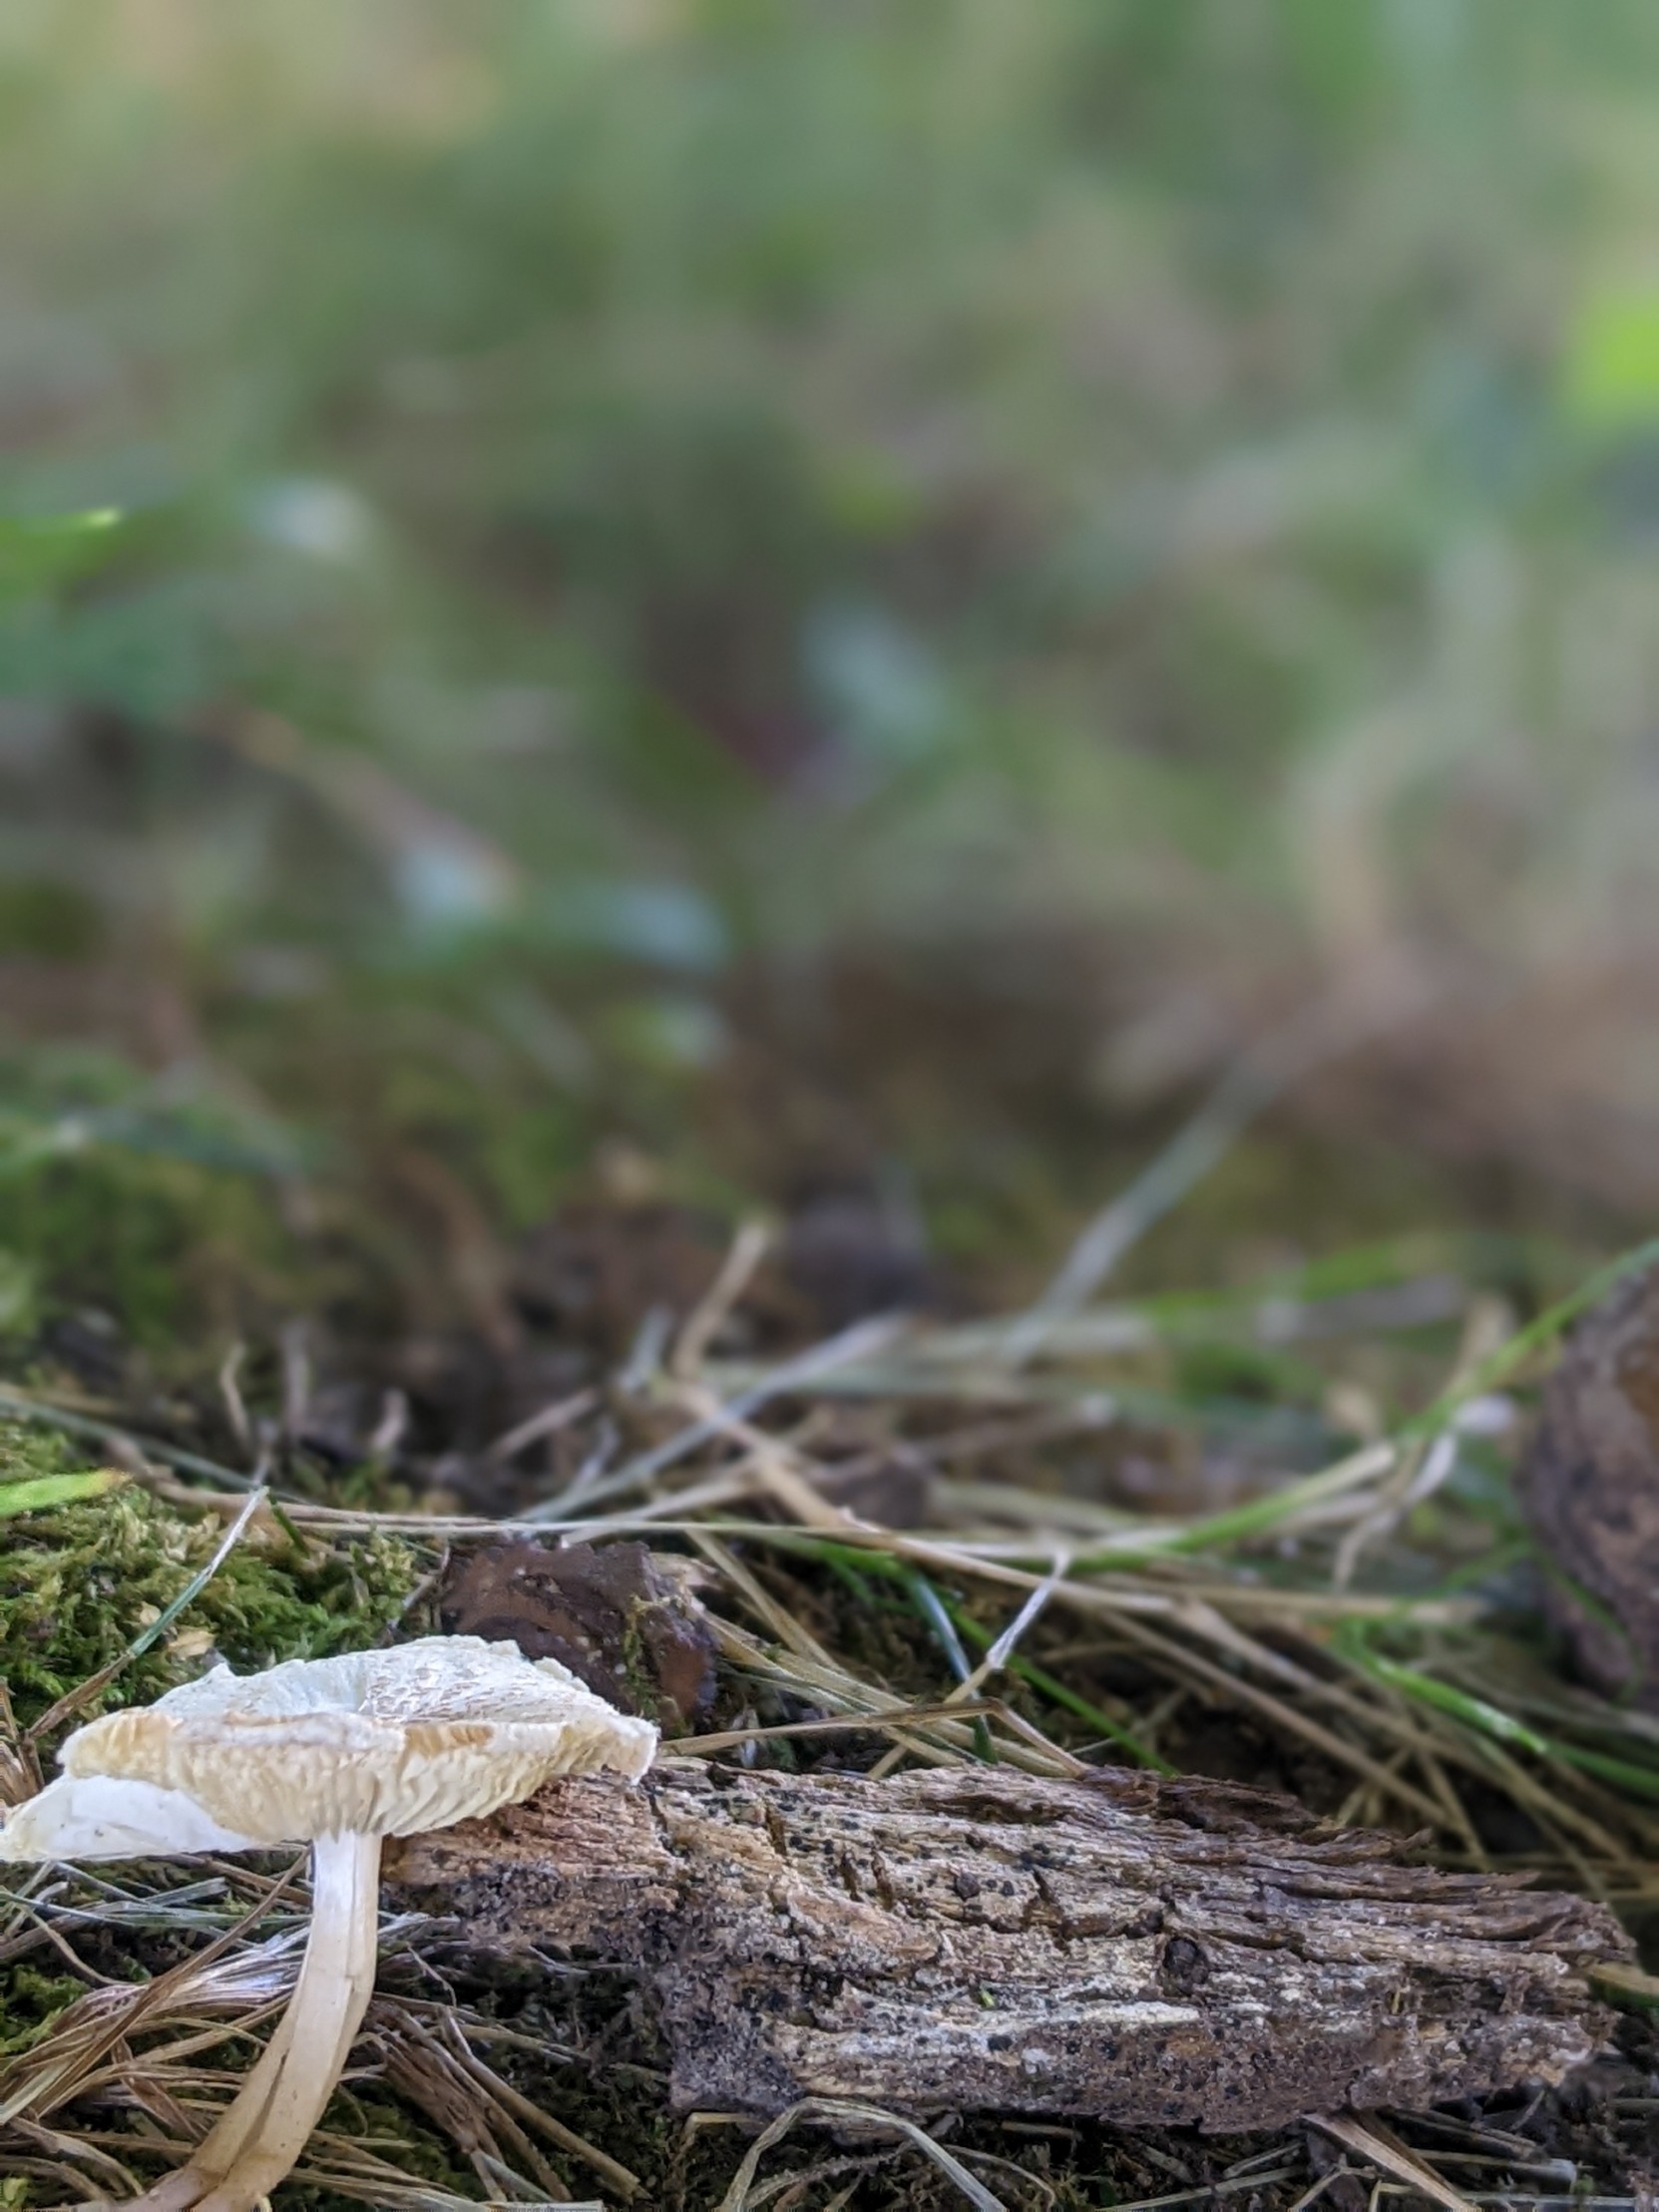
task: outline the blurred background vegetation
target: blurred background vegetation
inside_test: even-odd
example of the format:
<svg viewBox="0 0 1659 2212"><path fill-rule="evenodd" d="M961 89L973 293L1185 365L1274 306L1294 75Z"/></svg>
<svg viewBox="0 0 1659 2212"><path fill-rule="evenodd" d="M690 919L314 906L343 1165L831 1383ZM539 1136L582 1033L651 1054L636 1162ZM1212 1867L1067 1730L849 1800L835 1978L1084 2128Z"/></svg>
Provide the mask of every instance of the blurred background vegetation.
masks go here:
<svg viewBox="0 0 1659 2212"><path fill-rule="evenodd" d="M582 1187L730 1204L857 1182L953 1257L994 1244L1035 1268L1220 1067L1309 996L1409 976L1418 1011L1307 1091L1293 1165L1237 1182L1240 1218L1317 1249L1322 1189L1341 1162L1338 1234L1422 1225L1453 1184L1465 1213L1609 1238L1659 1198L1659 18L1646 0L11 0L0 14L0 1074L1 1321L18 1325L43 1281L171 1327L231 1245L238 1274L296 1234L325 1269L342 1223L402 1281L435 1238L452 1277Z"/></svg>

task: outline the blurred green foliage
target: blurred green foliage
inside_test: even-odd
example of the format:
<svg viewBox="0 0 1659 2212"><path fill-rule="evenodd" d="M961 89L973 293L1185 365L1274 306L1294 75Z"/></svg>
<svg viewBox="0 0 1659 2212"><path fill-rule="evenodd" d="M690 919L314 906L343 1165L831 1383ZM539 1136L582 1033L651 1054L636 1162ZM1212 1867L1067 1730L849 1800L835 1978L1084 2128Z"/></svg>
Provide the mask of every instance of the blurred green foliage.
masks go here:
<svg viewBox="0 0 1659 2212"><path fill-rule="evenodd" d="M757 960L794 991L804 965L846 946L986 946L1018 933L1108 931L1159 988L1172 959L1218 973L1364 961L1386 946L1584 994L1655 932L1659 482L1650 243L1658 211L1659 17L1641 0L91 0L70 10L24 1L1 22L0 683L0 937L49 957L135 956L172 977L190 1037L145 1053L238 1072L284 1110L344 1129L387 1069L421 1096L397 1125L454 1125L470 1096L541 1119L528 1151L490 1172L510 1211L534 1213L610 1068L670 1085L720 1059L722 978ZM1625 1058L1603 1088L1659 1104L1659 1073Z"/></svg>

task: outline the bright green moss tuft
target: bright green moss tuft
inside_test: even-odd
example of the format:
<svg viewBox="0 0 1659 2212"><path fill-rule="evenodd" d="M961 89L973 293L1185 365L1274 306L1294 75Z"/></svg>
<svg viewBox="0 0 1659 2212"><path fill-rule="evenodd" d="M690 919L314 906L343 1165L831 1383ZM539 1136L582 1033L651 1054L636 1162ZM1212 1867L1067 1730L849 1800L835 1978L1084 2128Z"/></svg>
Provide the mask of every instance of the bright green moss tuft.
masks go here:
<svg viewBox="0 0 1659 2212"><path fill-rule="evenodd" d="M23 1962L11 1967L0 1988L0 2056L13 2056L32 2047L68 2005L86 1993L85 1984L71 1976L46 1974Z"/></svg>
<svg viewBox="0 0 1659 2212"><path fill-rule="evenodd" d="M0 1523L0 1667L20 1722L26 1725L57 1698L122 1653L202 1568L223 1532L216 1519L191 1520L132 1484L99 1499ZM416 1549L404 1541L379 1534L347 1543L295 1545L283 1536L249 1533L162 1640L134 1660L77 1717L120 1705L143 1703L200 1672L209 1649L237 1669L369 1646L399 1619L424 1570ZM84 1457L62 1440L21 1428L0 1426L0 1482L39 1479L83 1463Z"/></svg>

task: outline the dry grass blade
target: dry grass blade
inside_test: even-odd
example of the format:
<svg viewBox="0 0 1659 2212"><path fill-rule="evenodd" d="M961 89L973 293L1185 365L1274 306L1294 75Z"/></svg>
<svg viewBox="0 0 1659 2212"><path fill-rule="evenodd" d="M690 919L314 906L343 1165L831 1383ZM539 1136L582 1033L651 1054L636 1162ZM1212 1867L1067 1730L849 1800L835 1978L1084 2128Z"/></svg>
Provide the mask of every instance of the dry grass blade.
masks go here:
<svg viewBox="0 0 1659 2212"><path fill-rule="evenodd" d="M38 1751L34 1743L17 1725L8 1686L0 1681L0 1807L18 1804L44 1786Z"/></svg>
<svg viewBox="0 0 1659 2212"><path fill-rule="evenodd" d="M891 2150L861 2156L844 2156L821 2159L806 2168L789 2171L750 2188L744 2212L763 2212L763 2207L787 2193L790 2206L802 2204L808 2189L850 2175L855 2177L825 2201L819 2212L840 2212L857 2189L860 2177L878 2170L903 2154L902 2144Z"/></svg>
<svg viewBox="0 0 1659 2212"><path fill-rule="evenodd" d="M570 2194L560 2175L544 2161L505 2101L495 2094L492 2080L474 2071L469 2057L428 2033L420 2019L399 2015L395 2005L380 2004L373 2025L387 2080L456 2143L484 2183L506 2183L521 2198L537 2189L555 2201L567 2202ZM534 2176L530 2181L507 2161L506 2149Z"/></svg>
<svg viewBox="0 0 1659 2212"><path fill-rule="evenodd" d="M1302 1738L1336 1763L1362 1776L1384 1793L1438 1830L1443 1820L1443 1808L1432 1798L1391 1771L1378 1760L1290 1704L1152 1630L1145 1623L1125 1616L1118 1625L1125 1638L1158 1655L1167 1672L1190 1674L1212 1691L1255 1709L1285 1734Z"/></svg>
<svg viewBox="0 0 1659 2212"><path fill-rule="evenodd" d="M712 1534L694 1528L690 1533L697 1548L719 1571L726 1581L739 1592L753 1612L786 1647L796 1652L815 1668L841 1672L833 1658L785 1607L776 1602L744 1564Z"/></svg>
<svg viewBox="0 0 1659 2212"><path fill-rule="evenodd" d="M1315 2180L1289 2208L1287 2212L1309 2212L1309 2208L1318 2201L1340 2176L1351 2171L1344 2158L1328 2172ZM1131 2208L1124 2208L1124 2212L1131 2212Z"/></svg>
<svg viewBox="0 0 1659 2212"><path fill-rule="evenodd" d="M955 2156L917 2123L874 2106L826 2098L807 2098L798 2102L771 2122L748 2148L716 2212L750 2212L752 2185L762 2156L800 2122L814 2120L837 2126L895 2131L939 2168L978 2212L1008 2212L1004 2201L984 2186Z"/></svg>
<svg viewBox="0 0 1659 2212"><path fill-rule="evenodd" d="M293 2181L334 2193L369 2207L371 2212L480 2212L479 2199L462 2196L435 2183L412 2179L407 2172L349 2140L320 2129L313 2140L309 2157L294 2169ZM536 2212L537 2199L526 2189L507 2197L493 2196L484 2199L485 2206L512 2207L512 2212ZM558 2206L560 2212L606 2212L600 2203L573 2204L568 2194L539 2201Z"/></svg>
<svg viewBox="0 0 1659 2212"><path fill-rule="evenodd" d="M486 1450L485 1459L498 1463L510 1460L533 1444L542 1441L575 1424L597 1408L601 1402L600 1393L593 1389L586 1389L546 1406L494 1440Z"/></svg>
<svg viewBox="0 0 1659 2212"><path fill-rule="evenodd" d="M73 2167L44 2158L32 2158L20 2154L7 2160L7 2178L38 2180L50 2183L69 2201L91 2202L85 2177L75 2171Z"/></svg>
<svg viewBox="0 0 1659 2212"><path fill-rule="evenodd" d="M716 1414L700 1417L665 1440L589 1487L584 1496L584 1505L596 1504L644 1486L703 1446L718 1439L730 1420L745 1420L770 1402L893 1343L905 1325L902 1318L885 1317L861 1322L770 1371L730 1401L720 1404ZM556 1501L554 1513L528 1515L532 1523L558 1518Z"/></svg>
<svg viewBox="0 0 1659 2212"><path fill-rule="evenodd" d="M945 1711L957 1706L967 1709L970 1701L976 1699L988 1677L1005 1669L1025 1631L1040 1614L1063 1575L1063 1562L1059 1562L1041 1585L1032 1592L1012 1622L992 1644L978 1664L965 1673L945 1701ZM872 1779L881 1779L901 1762L903 1748L896 1745L871 1768ZM1060 1753L1027 1723L1022 1725L1028 1741L1034 1737L1042 1750L1063 1759L1068 1756ZM1001 1707L1001 1717L1012 1718L1006 1707Z"/></svg>
<svg viewBox="0 0 1659 2212"><path fill-rule="evenodd" d="M304 1939L303 1930L287 1931L250 1946L243 1940L300 1871L297 1863L239 1923L192 1958L145 1984L113 1983L90 1991L61 2012L44 2038L0 2067L0 2125L25 2114L37 2120L92 2086L113 2052L128 2045L141 2029L163 2030L207 2018L225 2020L224 2037L263 2015L291 1995Z"/></svg>
<svg viewBox="0 0 1659 2212"><path fill-rule="evenodd" d="M44 2153L60 2158L72 2167L86 2167L97 2177L102 2188L114 2187L124 2195L137 2187L130 2169L104 2148L82 2136L52 2129L34 2121L20 2120L12 2122L12 2131L23 2141ZM83 2189L90 2186L87 2176L79 2174L78 2181Z"/></svg>
<svg viewBox="0 0 1659 2212"><path fill-rule="evenodd" d="M848 1732L897 1733L901 1724L907 1732L932 1722L988 1715L1004 1717L1008 1709L995 1699L975 1700L965 1703L951 1701L928 1705L899 1704L887 1709L873 1708L853 1715L729 1729L675 1740L673 1747L674 1756L713 1756L749 1745L774 1740ZM954 1755L949 1763L961 1763Z"/></svg>
<svg viewBox="0 0 1659 2212"><path fill-rule="evenodd" d="M683 1381L695 1379L708 1347L741 1298L770 1243L770 1230L764 1222L754 1218L740 1224L718 1273L682 1327L669 1358L669 1373Z"/></svg>
<svg viewBox="0 0 1659 2212"><path fill-rule="evenodd" d="M760 1490L790 1518L806 1526L837 1530L845 1526L847 1515L826 1501L807 1476L805 1462L785 1443L728 1412L711 1390L689 1381L673 1387L670 1401L698 1421L710 1423L718 1435L745 1446L749 1457L744 1464L750 1488Z"/></svg>
<svg viewBox="0 0 1659 2212"><path fill-rule="evenodd" d="M787 1657L765 1646L729 1621L710 1613L708 1622L723 1656L748 1677L805 1704L856 1717L855 1724L893 1735L906 1749L929 1756L934 1762L959 1763L987 1755L974 1726L964 1724L971 1714L1007 1711L989 1699L977 1706L950 1700L938 1705L894 1704L890 1693L855 1676L826 1656L820 1659L796 1653ZM1052 1775L1074 1772L1076 1762L1024 1723L1013 1732L1016 1740L996 1739L995 1754L1031 1772ZM736 1731L736 1741L758 1740L760 1731ZM683 1747L708 1746L709 1739L688 1739ZM814 1721L799 1729L803 1734L822 1725Z"/></svg>
<svg viewBox="0 0 1659 2212"><path fill-rule="evenodd" d="M1292 2165L1286 2164L1271 2169L1206 2183L1181 2190L1114 2206L1113 2212L1170 2212L1170 2208L1187 2204L1205 2203L1240 2195L1254 2195L1262 2189L1292 2178L1297 2169ZM1320 2182L1291 2208L1291 2212L1315 2201L1333 2175Z"/></svg>
<svg viewBox="0 0 1659 2212"><path fill-rule="evenodd" d="M1468 2212L1468 2201L1377 2120L1365 2122L1350 2114L1310 2115L1310 2124L1365 2161L1430 2198L1447 2212Z"/></svg>
<svg viewBox="0 0 1659 2212"><path fill-rule="evenodd" d="M625 2204L638 2194L643 2184L630 2169L594 2145L577 2131L542 2108L495 2073L472 2053L453 2012L442 2021L446 2040L461 2070L501 2108L563 2149L584 2160Z"/></svg>
<svg viewBox="0 0 1659 2212"><path fill-rule="evenodd" d="M1460 1436L1477 1407L1456 1402L1513 1334L1509 1310L1505 1302L1485 1295L1474 1300L1466 1313L1456 1360L1443 1395L1456 1408L1438 1435L1411 1443L1371 1510L1349 1531L1338 1548L1332 1565L1333 1586L1344 1589L1350 1584L1365 1548L1393 1530L1410 1509L1425 1502L1450 1478L1455 1467Z"/></svg>

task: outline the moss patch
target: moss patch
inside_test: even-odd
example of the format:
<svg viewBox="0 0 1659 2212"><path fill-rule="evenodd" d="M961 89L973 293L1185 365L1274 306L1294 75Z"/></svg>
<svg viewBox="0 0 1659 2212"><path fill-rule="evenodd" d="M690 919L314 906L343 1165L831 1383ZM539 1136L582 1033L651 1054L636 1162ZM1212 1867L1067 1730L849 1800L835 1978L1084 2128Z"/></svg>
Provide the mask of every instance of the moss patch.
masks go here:
<svg viewBox="0 0 1659 2212"><path fill-rule="evenodd" d="M28 2049L43 2035L60 2012L86 1991L83 1984L71 1976L46 1974L26 1964L18 1964L4 1977L0 2013L0 2056L10 2056Z"/></svg>
<svg viewBox="0 0 1659 2212"><path fill-rule="evenodd" d="M125 1335L157 1358L177 1354L181 1332L196 1326L225 1327L259 1290L278 1281L283 1238L266 1185L249 1175L171 1158L148 1157L109 1146L81 1157L48 1160L7 1180L6 1244L13 1266L38 1283L40 1308L46 1315L87 1305L115 1314Z"/></svg>
<svg viewBox="0 0 1659 2212"><path fill-rule="evenodd" d="M223 1534L216 1519L190 1520L131 1484L98 1499L7 1521L0 1562L0 1675L8 1683L18 1719L24 1726L66 1691L120 1655L201 1569ZM248 1535L162 1639L130 1663L78 1719L110 1707L146 1702L200 1672L209 1649L238 1669L369 1646L400 1617L425 1568L414 1546L381 1534L349 1543L296 1545L281 1535ZM0 1481L37 1480L84 1464L84 1456L63 1440L18 1427L0 1427Z"/></svg>

